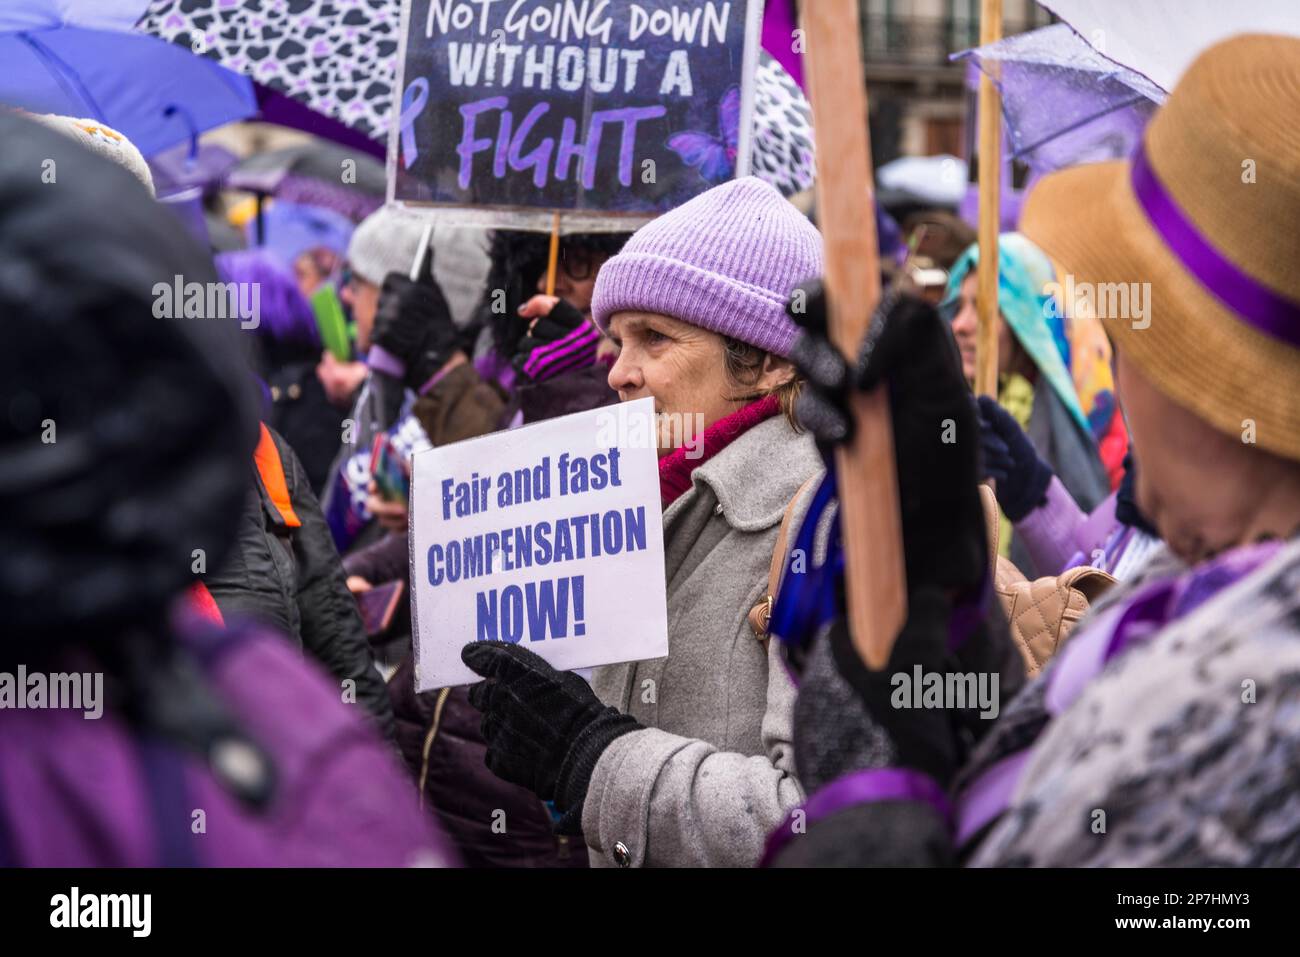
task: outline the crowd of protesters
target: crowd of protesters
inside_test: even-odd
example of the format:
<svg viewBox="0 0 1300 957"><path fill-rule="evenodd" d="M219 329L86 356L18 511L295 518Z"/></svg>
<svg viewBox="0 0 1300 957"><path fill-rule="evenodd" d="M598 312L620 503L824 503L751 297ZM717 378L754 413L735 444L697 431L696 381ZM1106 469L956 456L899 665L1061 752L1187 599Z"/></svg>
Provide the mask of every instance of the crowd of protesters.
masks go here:
<svg viewBox="0 0 1300 957"><path fill-rule="evenodd" d="M1134 159L1077 166L1043 178L997 249L998 395L975 397L979 249L969 228L942 210L909 218L898 255L881 248L886 295L858 363L847 363L828 340L822 240L814 220L768 181L748 176L716 186L633 232L564 235L548 295L548 235L452 225L385 206L343 229L344 239L279 255L262 248L216 254L153 196L149 170L123 136L67 118L0 115L0 300L11 331L0 357L0 596L7 610L0 673L103 674L103 718L0 702L0 865L444 865L534 867L906 865L1289 865L1300 862L1300 640L1300 295L1293 227L1300 215L1300 40L1245 35L1202 54L1155 116ZM702 422L691 450L665 428L658 439L670 652L663 658L560 673L522 643L472 642L461 654L481 682L417 693L406 598L376 616L370 598L409 588L409 462L416 451L647 396L659 414ZM852 437L854 392L889 390L906 580L906 618L881 671L862 662L847 622L834 449ZM173 279L258 285L261 320L156 318L155 286ZM1147 315L1111 315L1061 293L1076 284L1147 283ZM343 351L323 333L314 304L324 289L352 320ZM898 690L912 675L934 677L938 698ZM1241 181L1242 157L1257 159L1258 181ZM39 179L49 157L59 164L57 187Z"/></svg>

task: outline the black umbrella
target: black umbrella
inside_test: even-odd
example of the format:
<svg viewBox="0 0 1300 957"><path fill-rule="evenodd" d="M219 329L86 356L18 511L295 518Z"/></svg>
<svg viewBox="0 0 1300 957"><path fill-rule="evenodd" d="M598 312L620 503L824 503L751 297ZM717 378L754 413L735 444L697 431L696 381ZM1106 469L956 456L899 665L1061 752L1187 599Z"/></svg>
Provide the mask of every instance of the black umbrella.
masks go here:
<svg viewBox="0 0 1300 957"><path fill-rule="evenodd" d="M258 197L257 234L259 244L264 238L261 204L265 196L273 196L286 201L314 205L334 210L358 222L381 205L387 190L384 165L371 157L328 142L315 142L253 155L234 166L225 176L225 186L253 193Z"/></svg>

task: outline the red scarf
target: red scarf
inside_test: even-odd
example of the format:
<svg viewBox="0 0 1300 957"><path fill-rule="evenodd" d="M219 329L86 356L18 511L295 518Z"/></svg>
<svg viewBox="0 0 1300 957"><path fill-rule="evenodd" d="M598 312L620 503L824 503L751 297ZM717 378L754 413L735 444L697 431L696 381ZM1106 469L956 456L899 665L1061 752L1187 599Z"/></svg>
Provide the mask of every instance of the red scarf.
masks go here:
<svg viewBox="0 0 1300 957"><path fill-rule="evenodd" d="M703 434L700 447L690 451L683 445L659 460L659 468L662 502L665 509L692 486L691 476L694 471L749 429L779 412L779 401L776 395L768 395L749 404L709 426Z"/></svg>

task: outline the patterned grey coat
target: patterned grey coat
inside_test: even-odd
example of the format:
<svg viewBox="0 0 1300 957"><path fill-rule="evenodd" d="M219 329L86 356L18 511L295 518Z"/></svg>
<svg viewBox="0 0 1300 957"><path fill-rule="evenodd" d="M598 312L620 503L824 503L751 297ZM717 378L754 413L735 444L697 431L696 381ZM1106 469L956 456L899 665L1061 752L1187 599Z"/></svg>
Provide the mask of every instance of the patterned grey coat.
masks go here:
<svg viewBox="0 0 1300 957"><path fill-rule="evenodd" d="M1106 594L1070 639L1076 647L1132 606L1140 589L1199 575L1209 594L1200 604L1117 653L1071 700L1053 701L1051 690L1069 655L1058 656L1004 709L964 771L959 786L1025 748L1033 748L1004 813L967 847L955 848L949 827L930 804L918 801L863 802L808 824L807 836L791 841L777 862L783 866L819 865L1124 866L1300 866L1300 579L1300 539L1294 539L1242 577L1216 579L1223 559L1190 572L1164 549L1137 575ZM888 766L889 754L875 762L859 761L842 769Z"/></svg>

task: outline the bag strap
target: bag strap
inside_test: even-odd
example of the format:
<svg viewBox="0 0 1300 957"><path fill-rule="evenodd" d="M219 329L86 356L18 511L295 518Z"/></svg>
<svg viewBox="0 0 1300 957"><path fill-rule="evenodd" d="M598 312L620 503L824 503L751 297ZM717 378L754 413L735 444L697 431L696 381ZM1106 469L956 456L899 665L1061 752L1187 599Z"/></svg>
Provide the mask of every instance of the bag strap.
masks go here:
<svg viewBox="0 0 1300 957"><path fill-rule="evenodd" d="M439 731L443 710L452 688L448 687L440 690L435 705L434 712L429 730L425 737L422 749L421 767L418 780L419 807L423 810L425 799L431 749Z"/></svg>
<svg viewBox="0 0 1300 957"><path fill-rule="evenodd" d="M994 491L988 483L981 483L978 488L985 525L989 567L995 569L1000 549L1001 515Z"/></svg>
<svg viewBox="0 0 1300 957"><path fill-rule="evenodd" d="M191 832L191 802L185 780L181 754L173 743L150 737L140 741L138 746L147 789L152 807L152 818L161 867L197 867L200 863Z"/></svg>
<svg viewBox="0 0 1300 957"><path fill-rule="evenodd" d="M766 651L770 637L769 628L773 604L779 585L785 558L789 532L796 504L806 492L820 476L814 475L805 481L798 489L785 508L771 560L768 575L768 586L766 594L750 611L747 617L756 638Z"/></svg>

